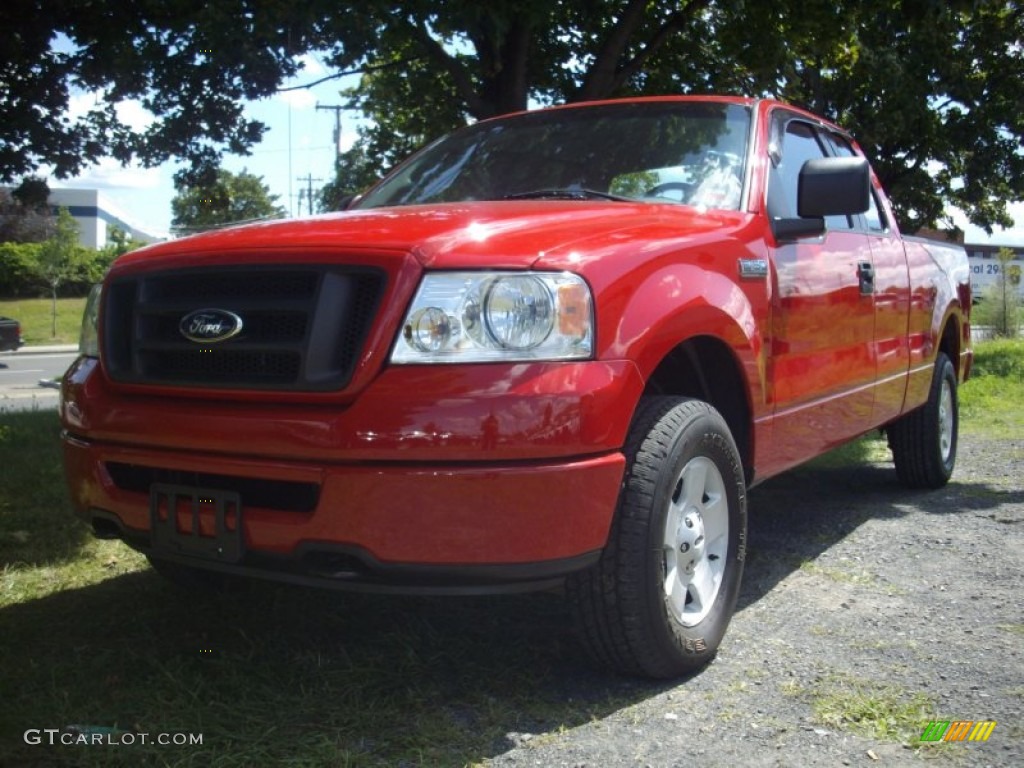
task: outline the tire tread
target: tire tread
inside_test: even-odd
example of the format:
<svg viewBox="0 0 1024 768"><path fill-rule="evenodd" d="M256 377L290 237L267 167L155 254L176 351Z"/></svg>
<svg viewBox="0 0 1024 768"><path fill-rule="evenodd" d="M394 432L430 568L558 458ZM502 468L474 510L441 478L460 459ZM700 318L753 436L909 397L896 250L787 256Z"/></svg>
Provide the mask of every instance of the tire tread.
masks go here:
<svg viewBox="0 0 1024 768"><path fill-rule="evenodd" d="M644 592L646 553L649 529L648 516L655 497L660 465L668 458L677 434L689 423L707 416L719 421L721 430L729 434L724 422L712 407L702 401L652 396L643 400L637 411L624 450L629 464L621 492L622 496L603 556L596 566L570 578L567 588L569 602L584 648L596 662L626 674L659 678L672 677L704 665L714 653L696 654L684 664L666 658L650 635L646 601L638 597ZM735 448L729 440L728 448L735 461L734 471L743 476Z"/></svg>
<svg viewBox="0 0 1024 768"><path fill-rule="evenodd" d="M940 352L937 357L928 402L899 418L888 427L888 438L893 457L898 479L904 486L914 489L935 489L943 487L949 480L951 468L946 468L938 455L937 448L939 437L937 410L943 378L951 374L952 365L945 353ZM953 452L952 463L955 463L955 456L959 416L957 412L955 378L955 372L953 376L954 419Z"/></svg>

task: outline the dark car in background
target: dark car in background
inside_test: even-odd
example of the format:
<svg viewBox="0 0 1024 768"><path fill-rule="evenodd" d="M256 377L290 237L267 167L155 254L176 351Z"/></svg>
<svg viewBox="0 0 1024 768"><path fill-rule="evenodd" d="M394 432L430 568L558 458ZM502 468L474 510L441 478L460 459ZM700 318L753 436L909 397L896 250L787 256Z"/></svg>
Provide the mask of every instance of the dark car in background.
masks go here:
<svg viewBox="0 0 1024 768"><path fill-rule="evenodd" d="M16 351L23 343L20 324L18 321L5 317L0 317L0 352L5 351Z"/></svg>

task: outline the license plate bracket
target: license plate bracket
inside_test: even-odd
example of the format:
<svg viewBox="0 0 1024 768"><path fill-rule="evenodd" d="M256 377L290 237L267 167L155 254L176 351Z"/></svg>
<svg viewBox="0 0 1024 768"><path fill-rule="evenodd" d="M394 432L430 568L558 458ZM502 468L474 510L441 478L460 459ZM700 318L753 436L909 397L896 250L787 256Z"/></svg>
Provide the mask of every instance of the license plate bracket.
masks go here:
<svg viewBox="0 0 1024 768"><path fill-rule="evenodd" d="M236 492L155 482L150 488L150 508L151 540L154 551L234 564L242 559L244 549L241 496Z"/></svg>

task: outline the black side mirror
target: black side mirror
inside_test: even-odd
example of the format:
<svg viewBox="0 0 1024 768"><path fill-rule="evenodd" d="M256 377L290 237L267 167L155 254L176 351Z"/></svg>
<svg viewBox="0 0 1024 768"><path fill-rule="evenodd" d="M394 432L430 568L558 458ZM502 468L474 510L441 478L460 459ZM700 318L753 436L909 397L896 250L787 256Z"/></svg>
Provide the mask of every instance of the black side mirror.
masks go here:
<svg viewBox="0 0 1024 768"><path fill-rule="evenodd" d="M772 230L777 240L786 240L820 236L826 231L824 217L836 215L854 215L867 211L870 206L870 169L867 160L861 157L831 157L807 160L802 167L799 174L797 200L798 218L772 219Z"/></svg>
<svg viewBox="0 0 1024 768"><path fill-rule="evenodd" d="M822 217L836 215L852 215L866 212L870 206L870 174L868 161L861 157L831 157L807 160L801 168L798 185L798 216L803 217Z"/></svg>

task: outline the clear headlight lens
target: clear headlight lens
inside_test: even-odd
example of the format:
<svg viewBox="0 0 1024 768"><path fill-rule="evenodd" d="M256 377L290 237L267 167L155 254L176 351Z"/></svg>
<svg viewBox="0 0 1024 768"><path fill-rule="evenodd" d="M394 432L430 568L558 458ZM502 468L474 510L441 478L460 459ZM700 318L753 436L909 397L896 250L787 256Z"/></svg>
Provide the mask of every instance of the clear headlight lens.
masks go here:
<svg viewBox="0 0 1024 768"><path fill-rule="evenodd" d="M79 343L79 355L98 358L99 354L98 323L98 317L103 284L95 284L91 288L83 314Z"/></svg>
<svg viewBox="0 0 1024 768"><path fill-rule="evenodd" d="M400 363L461 362L586 359L593 355L593 325L591 291L581 277L567 273L510 272L492 273L466 272L438 272L425 275L404 321L392 355L392 362Z"/></svg>

